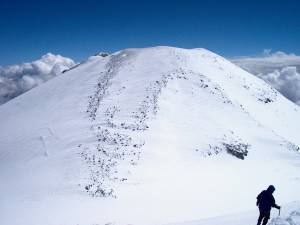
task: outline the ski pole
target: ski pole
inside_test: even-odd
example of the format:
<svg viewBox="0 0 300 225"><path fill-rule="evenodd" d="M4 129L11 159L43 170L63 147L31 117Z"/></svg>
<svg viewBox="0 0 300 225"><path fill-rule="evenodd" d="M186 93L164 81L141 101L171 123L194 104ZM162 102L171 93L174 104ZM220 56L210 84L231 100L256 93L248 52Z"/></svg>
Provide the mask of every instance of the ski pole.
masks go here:
<svg viewBox="0 0 300 225"><path fill-rule="evenodd" d="M279 207L279 215L280 217L280 213L281 209Z"/></svg>

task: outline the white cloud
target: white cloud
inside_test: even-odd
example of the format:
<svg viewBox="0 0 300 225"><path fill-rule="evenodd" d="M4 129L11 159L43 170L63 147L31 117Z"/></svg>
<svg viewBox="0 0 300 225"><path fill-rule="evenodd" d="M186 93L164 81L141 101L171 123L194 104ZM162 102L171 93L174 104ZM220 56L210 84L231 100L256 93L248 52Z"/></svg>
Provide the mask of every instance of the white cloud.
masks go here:
<svg viewBox="0 0 300 225"><path fill-rule="evenodd" d="M265 50L261 56L251 57L242 57L231 60L231 61L253 74L263 79L269 83L280 92L289 99L299 105L300 105L300 56L293 54L287 54L283 52L277 52L273 53L269 50Z"/></svg>
<svg viewBox="0 0 300 225"><path fill-rule="evenodd" d="M49 53L41 57L41 59L28 63L24 63L19 65L15 65L4 67L0 67L0 105L23 93L39 85L60 74L62 71L74 66L75 65L74 61L68 58L63 57L59 55L54 55Z"/></svg>

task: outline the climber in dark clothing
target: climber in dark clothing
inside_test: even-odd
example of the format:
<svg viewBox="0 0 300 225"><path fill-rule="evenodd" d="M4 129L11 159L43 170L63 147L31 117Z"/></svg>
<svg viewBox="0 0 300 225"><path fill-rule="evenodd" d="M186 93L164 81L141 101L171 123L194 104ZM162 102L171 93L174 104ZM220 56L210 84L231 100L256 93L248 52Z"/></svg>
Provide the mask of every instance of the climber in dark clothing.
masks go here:
<svg viewBox="0 0 300 225"><path fill-rule="evenodd" d="M270 217L271 208L274 207L280 210L281 207L276 204L273 195L272 195L275 190L275 186L271 185L266 189L268 190L264 190L257 196L257 200L256 204L259 208L260 214L259 216L257 225L260 225L262 221L263 221L262 225L266 225Z"/></svg>

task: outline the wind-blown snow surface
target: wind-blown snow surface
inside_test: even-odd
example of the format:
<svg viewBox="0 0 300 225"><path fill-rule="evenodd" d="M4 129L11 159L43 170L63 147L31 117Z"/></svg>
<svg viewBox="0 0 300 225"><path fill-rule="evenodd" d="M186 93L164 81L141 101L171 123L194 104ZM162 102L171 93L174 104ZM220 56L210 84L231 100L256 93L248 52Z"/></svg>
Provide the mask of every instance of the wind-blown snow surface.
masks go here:
<svg viewBox="0 0 300 225"><path fill-rule="evenodd" d="M246 212L224 216L217 217L200 220L180 222L181 223L173 223L167 225L203 225L232 224L253 224L253 218L257 217L257 212L255 211L249 211L251 212ZM278 214L278 212L273 212L271 216L272 217L273 217L268 224L273 225L296 225L300 223L300 207L299 202L292 202L292 203L285 205L282 209L281 215Z"/></svg>
<svg viewBox="0 0 300 225"><path fill-rule="evenodd" d="M300 159L299 150L300 140L298 130L300 123L299 107L285 98L266 83L215 54L204 49L189 50L167 47L156 47L143 49L130 49L117 52L109 56L94 56L75 68L0 106L0 180L0 224L45 225L103 224L107 223L126 224L161 224L202 219L255 210L256 195L270 184L277 186L275 197L279 205L299 200L300 177L299 173ZM256 223L256 215L250 213L253 217L248 221Z"/></svg>

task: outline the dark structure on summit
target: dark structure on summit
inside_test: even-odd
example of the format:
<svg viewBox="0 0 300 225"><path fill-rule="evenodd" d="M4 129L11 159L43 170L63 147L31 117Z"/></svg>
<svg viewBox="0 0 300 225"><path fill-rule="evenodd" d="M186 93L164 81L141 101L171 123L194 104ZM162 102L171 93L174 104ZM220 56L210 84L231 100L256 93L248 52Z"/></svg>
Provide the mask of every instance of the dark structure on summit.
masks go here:
<svg viewBox="0 0 300 225"><path fill-rule="evenodd" d="M273 196L273 192L275 191L275 187L272 185L271 185L266 189L268 190L264 190L257 196L257 200L256 204L259 208L259 212L260 212L258 220L257 225L261 225L261 222L263 222L262 225L266 225L270 217L271 208L274 207L280 210L281 207L277 205Z"/></svg>

